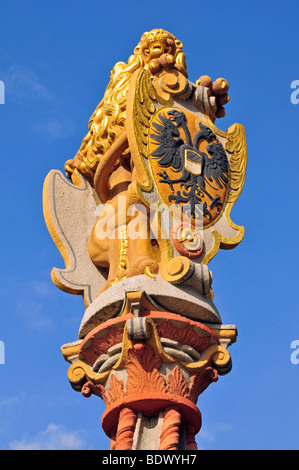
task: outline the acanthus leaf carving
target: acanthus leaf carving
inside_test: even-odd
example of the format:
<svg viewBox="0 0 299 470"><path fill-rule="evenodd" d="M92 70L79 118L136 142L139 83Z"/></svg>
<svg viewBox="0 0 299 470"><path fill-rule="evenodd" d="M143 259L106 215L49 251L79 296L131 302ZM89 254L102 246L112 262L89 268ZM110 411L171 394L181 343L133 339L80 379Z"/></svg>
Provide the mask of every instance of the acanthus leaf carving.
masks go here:
<svg viewBox="0 0 299 470"><path fill-rule="evenodd" d="M167 383L168 383L166 391L171 394L187 398L188 394L188 385L186 381L183 376L181 368L177 366L173 369L172 373L167 375Z"/></svg>
<svg viewBox="0 0 299 470"><path fill-rule="evenodd" d="M151 392L165 392L165 382L163 377L158 370L161 364L161 359L155 355L154 351L150 346L140 343L142 344L136 344L128 350L128 361L126 365L126 369L128 374L128 379L126 385L127 393L128 395L135 394L139 394Z"/></svg>
<svg viewBox="0 0 299 470"><path fill-rule="evenodd" d="M196 403L198 396L213 382L218 381L218 371L209 366L200 373L191 375L189 382L184 378L182 370L180 366L176 365L171 373L167 374L166 379L159 370L162 363L161 359L156 354L152 347L143 342L136 342L133 346L128 349L128 360L126 364L127 377L127 381L118 378L116 374L112 372L110 376L110 382L108 392L103 384L96 384L89 380L82 388L83 395L87 397L93 393L101 397L107 406L111 405L120 399L131 396L152 393L160 393L184 398Z"/></svg>
<svg viewBox="0 0 299 470"><path fill-rule="evenodd" d="M195 403L196 403L198 397L212 382L216 382L218 379L218 374L217 370L210 367L205 368L200 374L193 374L190 379L189 389L189 393L188 398Z"/></svg>
<svg viewBox="0 0 299 470"><path fill-rule="evenodd" d="M111 374L110 383L110 387L108 393L111 404L121 398L123 398L126 396L126 392L124 388L124 381L120 379L119 380L115 374Z"/></svg>

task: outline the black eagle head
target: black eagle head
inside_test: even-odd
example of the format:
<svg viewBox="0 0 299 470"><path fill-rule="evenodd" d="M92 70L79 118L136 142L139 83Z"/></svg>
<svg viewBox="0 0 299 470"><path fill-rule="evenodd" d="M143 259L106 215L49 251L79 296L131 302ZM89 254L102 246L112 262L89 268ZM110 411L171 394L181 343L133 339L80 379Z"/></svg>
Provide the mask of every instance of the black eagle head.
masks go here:
<svg viewBox="0 0 299 470"><path fill-rule="evenodd" d="M184 113L180 111L174 109L169 111L168 111L167 115L168 115L170 120L175 123L177 127L182 126L187 120L187 119Z"/></svg>
<svg viewBox="0 0 299 470"><path fill-rule="evenodd" d="M214 137L215 139L216 137L215 135L209 127L205 126L200 122L199 124L200 130L201 128L200 134L200 138L202 138L206 140L208 142L212 142Z"/></svg>

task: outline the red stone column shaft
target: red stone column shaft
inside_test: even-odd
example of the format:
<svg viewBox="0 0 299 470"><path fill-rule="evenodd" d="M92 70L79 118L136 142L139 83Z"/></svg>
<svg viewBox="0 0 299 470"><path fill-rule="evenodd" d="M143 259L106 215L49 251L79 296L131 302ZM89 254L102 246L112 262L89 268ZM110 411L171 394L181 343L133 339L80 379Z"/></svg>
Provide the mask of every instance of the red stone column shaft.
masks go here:
<svg viewBox="0 0 299 470"><path fill-rule="evenodd" d="M136 422L137 416L131 409L127 408L123 408L120 413L115 441L113 444L115 450L131 450L133 445L133 439Z"/></svg>
<svg viewBox="0 0 299 470"><path fill-rule="evenodd" d="M162 426L160 440L159 450L177 450L179 443L179 429L181 422L181 416L179 412L174 409L169 408L164 411L164 420Z"/></svg>

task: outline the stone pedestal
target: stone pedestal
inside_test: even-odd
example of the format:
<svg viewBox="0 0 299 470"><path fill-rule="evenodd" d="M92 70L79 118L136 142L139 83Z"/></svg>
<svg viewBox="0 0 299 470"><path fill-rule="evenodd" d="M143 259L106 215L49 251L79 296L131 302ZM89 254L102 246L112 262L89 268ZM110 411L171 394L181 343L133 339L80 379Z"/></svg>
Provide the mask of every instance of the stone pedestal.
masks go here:
<svg viewBox="0 0 299 470"><path fill-rule="evenodd" d="M134 292L125 303L125 307L121 315L110 319L89 331L83 339L62 347L62 352L66 360L72 363L68 371L68 377L72 387L87 397L94 394L102 398L107 406L102 418L102 427L111 440L111 450L193 450L197 448L195 438L201 427L201 414L196 404L199 395L213 382L217 381L219 375L227 374L231 368L231 359L226 347L236 340L236 327L231 325L213 324L205 324L177 314L163 311L143 309L149 303L142 292Z"/></svg>

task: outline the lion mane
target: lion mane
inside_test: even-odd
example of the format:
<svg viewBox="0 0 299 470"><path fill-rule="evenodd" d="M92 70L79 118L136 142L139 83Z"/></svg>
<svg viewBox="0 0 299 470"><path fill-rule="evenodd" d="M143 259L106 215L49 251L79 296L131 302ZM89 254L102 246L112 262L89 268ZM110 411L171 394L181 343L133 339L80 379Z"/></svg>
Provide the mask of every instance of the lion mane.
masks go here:
<svg viewBox="0 0 299 470"><path fill-rule="evenodd" d="M179 41L170 33L161 29L155 29L143 34L139 43L134 50L134 54L129 57L128 63L120 62L116 63L110 74L110 81L107 87L103 98L93 113L89 121L89 131L83 140L80 148L75 157L65 163L65 169L67 176L71 179L75 169L76 169L92 183L96 169L101 158L124 131L125 127L127 98L130 83L134 72L138 69L142 67L151 71L152 74L158 71L157 66L157 59L151 60L153 56L148 52L152 49L163 46L163 51L168 53L168 57L173 58L174 65L187 76L185 60L185 56L182 50L182 43Z"/></svg>

